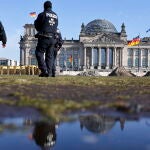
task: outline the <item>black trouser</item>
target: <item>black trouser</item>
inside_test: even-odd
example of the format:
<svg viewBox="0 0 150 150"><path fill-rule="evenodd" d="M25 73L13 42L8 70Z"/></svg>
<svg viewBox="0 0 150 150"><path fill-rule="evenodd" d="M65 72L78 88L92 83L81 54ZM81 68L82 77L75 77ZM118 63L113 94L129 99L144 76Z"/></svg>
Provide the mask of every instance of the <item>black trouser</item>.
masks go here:
<svg viewBox="0 0 150 150"><path fill-rule="evenodd" d="M55 75L56 67L56 62L57 52L57 48L54 48L54 59L53 63L52 74Z"/></svg>
<svg viewBox="0 0 150 150"><path fill-rule="evenodd" d="M39 37L38 40L38 42L35 53L36 55L37 60L39 69L40 69L42 73L48 73L50 77L51 75L52 77L52 72L54 61L54 48L55 40L52 36L52 38L43 37ZM45 53L45 57L44 59L44 55Z"/></svg>

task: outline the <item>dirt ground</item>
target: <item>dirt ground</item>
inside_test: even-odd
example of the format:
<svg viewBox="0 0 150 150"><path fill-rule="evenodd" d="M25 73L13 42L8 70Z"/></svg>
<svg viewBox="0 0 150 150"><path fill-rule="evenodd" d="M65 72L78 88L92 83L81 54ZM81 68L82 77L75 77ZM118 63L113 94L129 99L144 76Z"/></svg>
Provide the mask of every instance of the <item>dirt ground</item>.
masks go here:
<svg viewBox="0 0 150 150"><path fill-rule="evenodd" d="M107 104L115 102L120 102L122 101L126 103L130 103L135 104L142 105L144 109L144 111L150 111L150 86L146 84L144 85L129 85L125 87L111 86L104 85L82 86L71 84L72 85L65 84L67 85L52 84L54 85L45 84L41 85L41 84L1 84L0 89L0 99L5 100L15 100L19 101L20 99L20 95L26 96L30 99L43 99L51 101L51 100L55 100L59 99L64 100L70 100L75 101L80 103L80 102L84 100L91 101L99 101L103 103L103 104ZM40 114L37 110L33 108L24 107L18 108L20 107L9 106L1 104L0 107L0 116L22 116L31 115L40 116Z"/></svg>

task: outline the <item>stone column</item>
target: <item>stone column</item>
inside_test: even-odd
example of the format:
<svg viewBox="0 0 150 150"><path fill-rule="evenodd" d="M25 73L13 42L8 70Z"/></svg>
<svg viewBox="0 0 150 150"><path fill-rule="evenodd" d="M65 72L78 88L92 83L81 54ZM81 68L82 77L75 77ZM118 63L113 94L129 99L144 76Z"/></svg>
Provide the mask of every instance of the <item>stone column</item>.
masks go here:
<svg viewBox="0 0 150 150"><path fill-rule="evenodd" d="M121 48L119 48L119 67L121 67L121 56L122 58L121 53Z"/></svg>
<svg viewBox="0 0 150 150"><path fill-rule="evenodd" d="M68 60L67 55L67 50L68 49L64 48L64 59L65 71L67 71L67 60L68 62L67 58Z"/></svg>
<svg viewBox="0 0 150 150"><path fill-rule="evenodd" d="M93 55L94 51L92 47L91 50L91 64L90 69L94 69L94 65L93 64L94 60L93 59Z"/></svg>
<svg viewBox="0 0 150 150"><path fill-rule="evenodd" d="M133 49L132 48L133 52L133 67L135 67L135 50Z"/></svg>
<svg viewBox="0 0 150 150"><path fill-rule="evenodd" d="M139 58L140 56L139 60L140 62L139 63L139 67L143 68L142 67L142 57L143 59L142 54L142 49L139 49Z"/></svg>
<svg viewBox="0 0 150 150"><path fill-rule="evenodd" d="M113 68L117 67L116 66L116 47L114 47L113 52Z"/></svg>
<svg viewBox="0 0 150 150"><path fill-rule="evenodd" d="M84 49L84 64L83 69L85 72L86 68L86 46Z"/></svg>
<svg viewBox="0 0 150 150"><path fill-rule="evenodd" d="M109 48L107 46L106 53L106 69L109 69Z"/></svg>
<svg viewBox="0 0 150 150"><path fill-rule="evenodd" d="M26 65L26 47L24 50L24 65Z"/></svg>
<svg viewBox="0 0 150 150"><path fill-rule="evenodd" d="M24 65L24 50L21 46L20 49L20 65Z"/></svg>
<svg viewBox="0 0 150 150"><path fill-rule="evenodd" d="M150 49L148 49L148 57L147 55L148 63L148 68L150 68Z"/></svg>
<svg viewBox="0 0 150 150"><path fill-rule="evenodd" d="M24 65L29 65L29 49L27 48L25 48L25 54Z"/></svg>
<svg viewBox="0 0 150 150"><path fill-rule="evenodd" d="M80 64L81 66L80 57L81 59L80 51L82 50L78 50L78 70L80 70Z"/></svg>
<svg viewBox="0 0 150 150"><path fill-rule="evenodd" d="M98 69L101 69L101 47L99 47L98 50Z"/></svg>
<svg viewBox="0 0 150 150"><path fill-rule="evenodd" d="M124 49L120 48L120 66L122 66L123 57L122 53L123 54L122 50Z"/></svg>

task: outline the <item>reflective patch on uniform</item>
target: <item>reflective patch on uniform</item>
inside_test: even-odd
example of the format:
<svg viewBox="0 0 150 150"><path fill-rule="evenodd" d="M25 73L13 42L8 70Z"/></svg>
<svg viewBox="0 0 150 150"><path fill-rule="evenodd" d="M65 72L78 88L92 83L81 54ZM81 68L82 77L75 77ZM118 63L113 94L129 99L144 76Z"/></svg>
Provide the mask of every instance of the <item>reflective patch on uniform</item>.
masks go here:
<svg viewBox="0 0 150 150"><path fill-rule="evenodd" d="M49 21L50 26L53 26L55 23L54 17L53 19L52 17Z"/></svg>
<svg viewBox="0 0 150 150"><path fill-rule="evenodd" d="M46 17L49 17L57 19L58 18L57 15L56 15L52 13L46 13Z"/></svg>

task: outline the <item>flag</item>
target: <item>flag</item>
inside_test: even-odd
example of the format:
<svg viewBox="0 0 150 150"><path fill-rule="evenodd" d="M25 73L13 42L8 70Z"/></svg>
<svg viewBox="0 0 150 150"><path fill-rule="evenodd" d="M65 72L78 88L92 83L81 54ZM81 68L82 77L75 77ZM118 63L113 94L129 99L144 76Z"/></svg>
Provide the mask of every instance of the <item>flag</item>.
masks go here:
<svg viewBox="0 0 150 150"><path fill-rule="evenodd" d="M30 16L34 18L37 16L36 13L37 12L32 12L28 14L30 15Z"/></svg>
<svg viewBox="0 0 150 150"><path fill-rule="evenodd" d="M132 39L132 40L128 42L128 46L134 46L139 44L141 40L139 36L136 37Z"/></svg>
<svg viewBox="0 0 150 150"><path fill-rule="evenodd" d="M73 55L70 55L69 60L70 63L72 63L72 59L73 61L72 56Z"/></svg>
<svg viewBox="0 0 150 150"><path fill-rule="evenodd" d="M150 27L146 32L147 33L150 31Z"/></svg>

